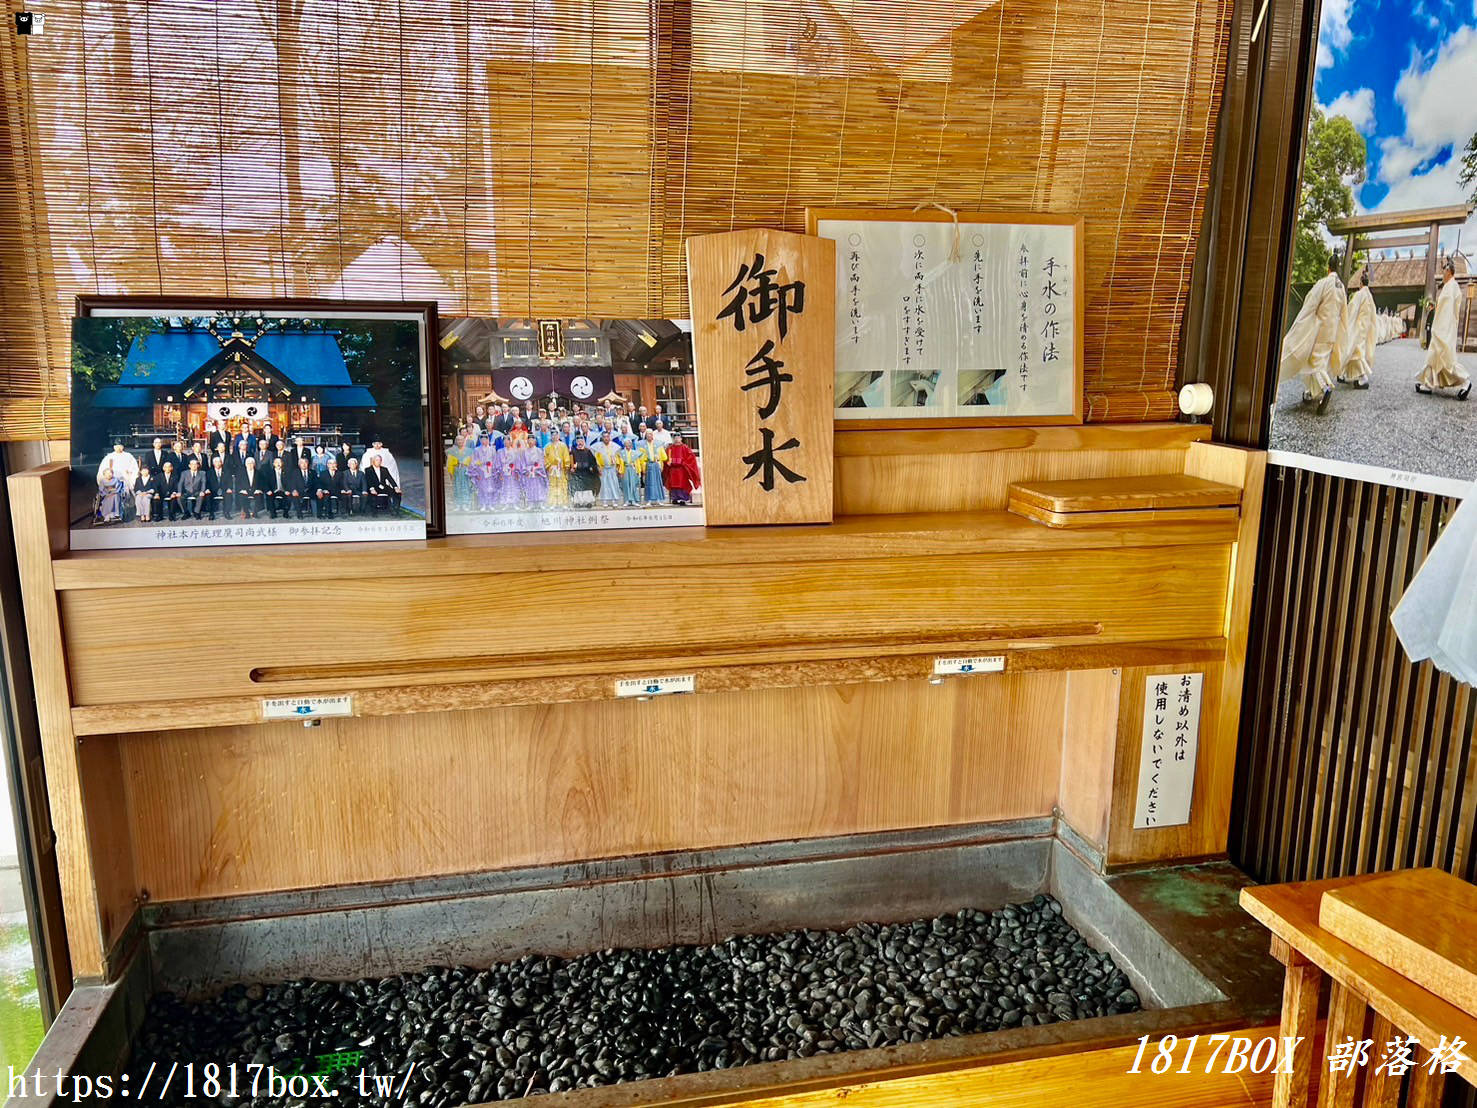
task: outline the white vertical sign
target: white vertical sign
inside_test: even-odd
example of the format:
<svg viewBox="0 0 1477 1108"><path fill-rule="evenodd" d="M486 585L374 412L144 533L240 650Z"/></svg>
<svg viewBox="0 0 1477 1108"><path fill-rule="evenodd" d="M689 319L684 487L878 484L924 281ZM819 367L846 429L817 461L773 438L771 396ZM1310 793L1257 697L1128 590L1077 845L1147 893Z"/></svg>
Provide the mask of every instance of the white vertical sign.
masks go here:
<svg viewBox="0 0 1477 1108"><path fill-rule="evenodd" d="M1202 693L1203 673L1150 675L1146 681L1141 752L1135 813L1133 827L1139 829L1182 825L1189 822L1194 783Z"/></svg>

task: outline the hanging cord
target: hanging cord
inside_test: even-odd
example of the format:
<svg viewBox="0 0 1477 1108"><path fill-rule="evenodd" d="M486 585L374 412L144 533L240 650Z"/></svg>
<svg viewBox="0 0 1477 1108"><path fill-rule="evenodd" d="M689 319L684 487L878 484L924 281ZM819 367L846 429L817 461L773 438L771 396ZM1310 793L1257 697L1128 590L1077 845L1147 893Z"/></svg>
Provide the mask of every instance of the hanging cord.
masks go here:
<svg viewBox="0 0 1477 1108"><path fill-rule="evenodd" d="M936 202L917 204L912 210L914 213L930 208L935 208L950 216L953 221L953 232L951 249L948 260L952 263L956 263L961 260L960 247L960 229L957 211Z"/></svg>

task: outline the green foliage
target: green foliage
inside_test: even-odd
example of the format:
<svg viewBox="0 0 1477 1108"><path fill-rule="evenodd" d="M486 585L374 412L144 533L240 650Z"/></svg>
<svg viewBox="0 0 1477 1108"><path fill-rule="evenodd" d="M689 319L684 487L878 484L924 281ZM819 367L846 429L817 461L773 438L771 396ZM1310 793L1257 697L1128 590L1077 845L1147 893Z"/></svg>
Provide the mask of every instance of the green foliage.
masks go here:
<svg viewBox="0 0 1477 1108"><path fill-rule="evenodd" d="M1327 221L1352 215L1354 211L1353 186L1365 180L1367 152L1365 141L1351 122L1342 116L1326 117L1315 107L1310 120L1295 234L1292 285L1305 287L1325 275L1330 253L1323 236Z"/></svg>
<svg viewBox="0 0 1477 1108"><path fill-rule="evenodd" d="M127 353L135 337L156 333L158 326L156 320L140 317L90 317L78 321L73 330L72 357L73 393L90 394L105 385L116 383L121 377Z"/></svg>
<svg viewBox="0 0 1477 1108"><path fill-rule="evenodd" d="M1473 134L1466 145L1462 161L1462 168L1459 175L1459 183L1463 186L1472 186L1472 191L1469 197L1469 203L1477 204L1477 133Z"/></svg>

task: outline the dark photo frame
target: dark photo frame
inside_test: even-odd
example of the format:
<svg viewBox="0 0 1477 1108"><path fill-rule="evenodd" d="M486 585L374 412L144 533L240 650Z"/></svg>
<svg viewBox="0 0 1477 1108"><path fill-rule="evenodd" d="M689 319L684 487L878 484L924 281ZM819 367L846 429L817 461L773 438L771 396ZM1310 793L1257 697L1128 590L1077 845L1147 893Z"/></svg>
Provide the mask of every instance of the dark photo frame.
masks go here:
<svg viewBox="0 0 1477 1108"><path fill-rule="evenodd" d="M310 318L414 318L419 336L421 475L424 482L426 538L443 536L445 513L442 483L439 479L441 460L439 337L438 307L434 301L336 300L304 298L217 297L213 296L181 297L142 295L83 295L76 297L76 317L83 318L104 316L174 318L237 313L273 319L286 315Z"/></svg>

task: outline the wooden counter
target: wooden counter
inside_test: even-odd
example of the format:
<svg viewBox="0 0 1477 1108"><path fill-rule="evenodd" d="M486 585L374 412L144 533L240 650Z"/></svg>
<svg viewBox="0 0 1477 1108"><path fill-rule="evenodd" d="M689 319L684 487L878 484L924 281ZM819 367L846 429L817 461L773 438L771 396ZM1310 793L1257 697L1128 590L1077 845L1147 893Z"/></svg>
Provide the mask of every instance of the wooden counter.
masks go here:
<svg viewBox="0 0 1477 1108"><path fill-rule="evenodd" d="M1263 455L1201 443L1198 428L1155 427L838 435L838 505L856 509L827 526L462 537L401 544L74 553L66 550L66 470L56 465L10 478L71 953L78 976L109 977L143 900L190 900L745 843L1057 816L1107 865L1218 855L1225 846ZM1052 529L1004 511L1011 481L1121 475L1137 470L1184 473L1243 491L1235 517L1168 521L1131 514L1094 528ZM1206 674L1192 820L1184 826L1135 831L1131 825L1145 679L1189 668ZM353 716L312 727L260 722L266 697L352 694ZM618 678L692 673L698 696L616 700ZM931 683L936 655L1003 654L1004 672Z"/></svg>

